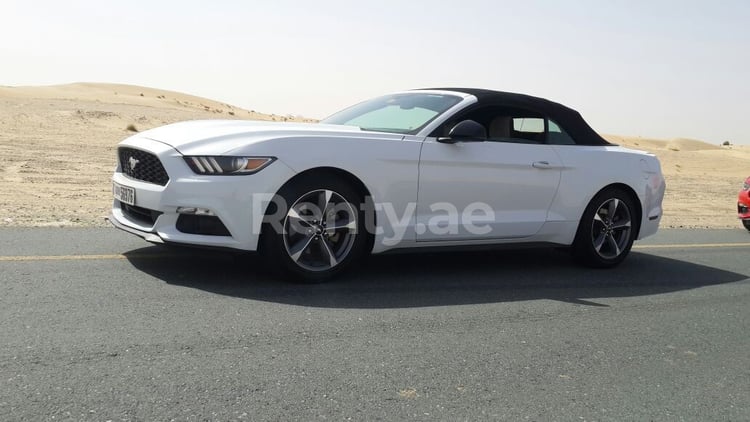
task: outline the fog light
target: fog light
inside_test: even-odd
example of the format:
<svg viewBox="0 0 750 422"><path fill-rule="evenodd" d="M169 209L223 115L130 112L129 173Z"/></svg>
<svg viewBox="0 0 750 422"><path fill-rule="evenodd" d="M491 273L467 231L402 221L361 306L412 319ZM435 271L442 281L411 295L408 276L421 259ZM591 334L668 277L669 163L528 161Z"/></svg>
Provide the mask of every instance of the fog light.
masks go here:
<svg viewBox="0 0 750 422"><path fill-rule="evenodd" d="M176 211L179 214L195 215L204 216L212 216L216 215L209 209L196 207L178 207Z"/></svg>

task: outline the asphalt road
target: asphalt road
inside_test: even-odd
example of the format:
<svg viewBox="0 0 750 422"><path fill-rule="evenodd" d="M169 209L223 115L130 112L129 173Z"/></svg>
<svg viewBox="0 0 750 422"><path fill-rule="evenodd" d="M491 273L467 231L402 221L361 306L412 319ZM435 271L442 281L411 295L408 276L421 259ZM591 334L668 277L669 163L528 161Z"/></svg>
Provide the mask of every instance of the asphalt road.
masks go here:
<svg viewBox="0 0 750 422"><path fill-rule="evenodd" d="M83 420L554 420L750 420L750 233L740 230L665 230L638 245L627 261L614 271L579 268L562 252L550 250L394 255L371 258L356 275L328 284L310 286L282 284L257 274L258 260L213 252L163 249L112 229L1 229L0 239L0 421Z"/></svg>

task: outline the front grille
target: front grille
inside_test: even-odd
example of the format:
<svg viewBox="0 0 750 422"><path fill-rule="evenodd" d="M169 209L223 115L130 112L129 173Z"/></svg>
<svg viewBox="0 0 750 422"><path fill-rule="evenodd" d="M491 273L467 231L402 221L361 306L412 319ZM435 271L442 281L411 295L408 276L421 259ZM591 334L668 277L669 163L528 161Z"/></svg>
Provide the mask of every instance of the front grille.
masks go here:
<svg viewBox="0 0 750 422"><path fill-rule="evenodd" d="M154 225L157 218L163 213L161 212L144 208L130 205L120 202L120 207L123 213L133 219L142 223L152 226Z"/></svg>
<svg viewBox="0 0 750 422"><path fill-rule="evenodd" d="M135 179L164 186L169 180L167 173L159 159L153 154L143 151L126 147L120 147L118 151L120 166L123 172L128 176Z"/></svg>

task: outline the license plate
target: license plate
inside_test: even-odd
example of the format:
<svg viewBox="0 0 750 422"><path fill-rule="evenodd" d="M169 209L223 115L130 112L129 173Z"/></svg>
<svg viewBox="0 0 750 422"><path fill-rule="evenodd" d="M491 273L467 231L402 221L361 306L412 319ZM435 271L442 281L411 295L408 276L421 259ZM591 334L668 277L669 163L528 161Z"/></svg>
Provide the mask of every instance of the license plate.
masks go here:
<svg viewBox="0 0 750 422"><path fill-rule="evenodd" d="M135 189L130 187L124 186L117 183L113 183L113 190L114 198L126 204L131 205L135 205Z"/></svg>

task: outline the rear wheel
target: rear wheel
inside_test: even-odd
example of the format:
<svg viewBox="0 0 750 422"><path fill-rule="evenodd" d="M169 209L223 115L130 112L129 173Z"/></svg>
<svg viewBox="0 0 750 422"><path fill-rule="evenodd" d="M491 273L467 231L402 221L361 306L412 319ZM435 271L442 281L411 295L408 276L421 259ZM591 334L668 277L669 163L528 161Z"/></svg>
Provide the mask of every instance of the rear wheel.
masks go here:
<svg viewBox="0 0 750 422"><path fill-rule="evenodd" d="M361 206L364 200L363 196L345 182L331 177L314 176L295 181L280 192L276 205L275 221L268 221L261 235L261 252L269 261L272 270L284 278L294 281L305 282L322 282L340 273L364 254L367 243L367 235L364 229L364 213Z"/></svg>
<svg viewBox="0 0 750 422"><path fill-rule="evenodd" d="M633 201L629 195L621 189L613 188L608 188L596 195L588 205L581 220L573 246L574 257L580 262L588 266L604 268L616 266L626 258L631 248L637 232L636 210Z"/></svg>
<svg viewBox="0 0 750 422"><path fill-rule="evenodd" d="M750 219L745 219L741 220L744 227L749 231L750 231Z"/></svg>

